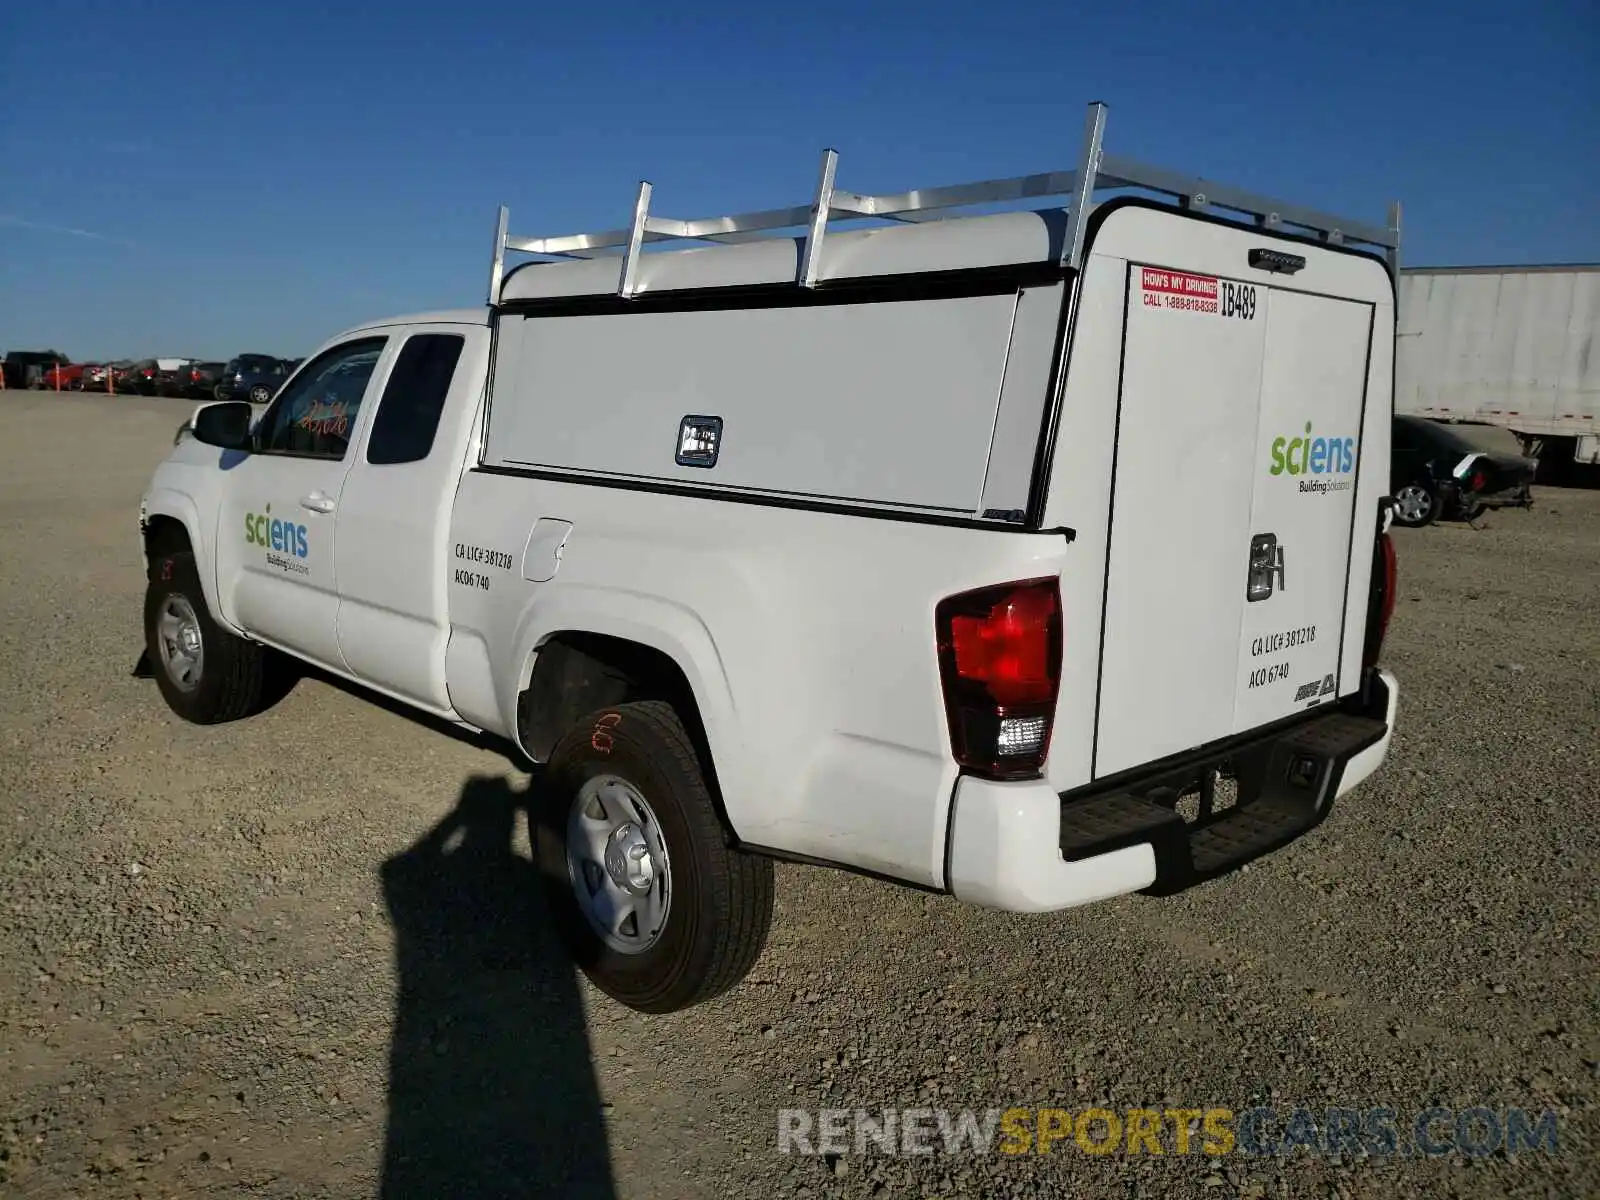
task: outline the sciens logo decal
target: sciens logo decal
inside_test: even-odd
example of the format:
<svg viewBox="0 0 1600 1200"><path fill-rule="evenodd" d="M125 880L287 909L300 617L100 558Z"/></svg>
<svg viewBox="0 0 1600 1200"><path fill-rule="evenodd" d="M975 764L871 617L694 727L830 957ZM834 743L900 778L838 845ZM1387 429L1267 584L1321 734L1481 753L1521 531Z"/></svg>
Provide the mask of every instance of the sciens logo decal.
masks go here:
<svg viewBox="0 0 1600 1200"><path fill-rule="evenodd" d="M1270 474L1277 476L1286 473L1292 476L1311 475L1315 476L1348 474L1354 470L1356 453L1356 439L1349 437L1312 437L1313 424L1308 420L1304 427L1304 435L1291 438L1279 437L1272 441Z"/></svg>
<svg viewBox="0 0 1600 1200"><path fill-rule="evenodd" d="M270 517L270 503L261 514L247 512L244 516L245 538L247 544L261 546L269 550L291 555L303 559L309 555L308 526Z"/></svg>

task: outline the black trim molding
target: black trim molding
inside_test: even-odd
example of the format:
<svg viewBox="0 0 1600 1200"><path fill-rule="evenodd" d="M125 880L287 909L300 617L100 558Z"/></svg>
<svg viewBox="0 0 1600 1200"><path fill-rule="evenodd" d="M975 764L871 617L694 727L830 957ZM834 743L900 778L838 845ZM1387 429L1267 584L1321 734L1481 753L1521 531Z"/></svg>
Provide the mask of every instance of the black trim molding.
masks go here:
<svg viewBox="0 0 1600 1200"><path fill-rule="evenodd" d="M627 299L611 294L505 300L495 308L498 314L528 317L602 315L786 308L947 299L1004 294L1023 288L1057 283L1068 274L1057 264L1043 262L854 278L819 282L815 288L805 288L791 282L672 290L653 293L646 291ZM537 264L525 264L519 271Z"/></svg>
<svg viewBox="0 0 1600 1200"><path fill-rule="evenodd" d="M885 520L1031 536L1043 531L995 520L984 520L970 516L914 510L903 510L865 503L849 503L813 497L758 493L665 480L598 476L574 472L541 468L475 463L468 470L483 474L537 479L580 486L588 486L795 510L810 511Z"/></svg>

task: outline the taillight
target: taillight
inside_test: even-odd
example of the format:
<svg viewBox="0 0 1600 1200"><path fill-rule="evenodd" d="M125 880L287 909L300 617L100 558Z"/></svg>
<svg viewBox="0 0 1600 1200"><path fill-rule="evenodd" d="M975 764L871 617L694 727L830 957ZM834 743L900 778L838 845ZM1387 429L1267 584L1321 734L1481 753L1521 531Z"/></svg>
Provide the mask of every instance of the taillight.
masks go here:
<svg viewBox="0 0 1600 1200"><path fill-rule="evenodd" d="M1058 581L1053 578L1001 585L947 597L937 605L935 615L937 648L952 751L961 767L998 780L1038 776L1048 750L1059 684L1063 641L1063 623Z"/></svg>
<svg viewBox="0 0 1600 1200"><path fill-rule="evenodd" d="M1471 482L1473 491L1481 491L1485 488L1487 481L1487 477L1482 470L1474 471Z"/></svg>
<svg viewBox="0 0 1600 1200"><path fill-rule="evenodd" d="M1395 605L1397 590L1397 560L1392 540L1387 532L1379 532L1375 550L1363 663L1364 668L1371 668L1377 665Z"/></svg>

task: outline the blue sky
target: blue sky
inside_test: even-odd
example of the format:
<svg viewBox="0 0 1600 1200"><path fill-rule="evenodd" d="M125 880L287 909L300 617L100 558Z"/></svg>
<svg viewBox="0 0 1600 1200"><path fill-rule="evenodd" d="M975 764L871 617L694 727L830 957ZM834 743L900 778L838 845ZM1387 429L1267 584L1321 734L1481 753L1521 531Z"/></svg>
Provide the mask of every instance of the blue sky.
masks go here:
<svg viewBox="0 0 1600 1200"><path fill-rule="evenodd" d="M823 145L841 151L840 186L872 192L1072 166L1088 100L1109 103L1109 149L1379 223L1392 196L1405 203L1405 259L1413 264L1600 260L1600 12L1591 0L1550 0L1532 5L1449 3L1240 4L880 3L858 5L446 4L271 3L18 2L1 21L0 350L53 346L79 358L185 354L222 358L245 350L299 356L342 327L390 313L481 302L496 205L510 204L514 232L538 234L624 225L641 176L655 183L655 211L688 217L807 201Z"/></svg>

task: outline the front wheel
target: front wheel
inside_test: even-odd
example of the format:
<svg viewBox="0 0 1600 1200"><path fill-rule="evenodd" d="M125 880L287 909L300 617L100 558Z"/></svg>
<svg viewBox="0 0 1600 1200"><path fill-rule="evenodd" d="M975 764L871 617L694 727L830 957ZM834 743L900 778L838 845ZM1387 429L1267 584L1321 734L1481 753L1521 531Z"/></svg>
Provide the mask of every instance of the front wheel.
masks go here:
<svg viewBox="0 0 1600 1200"><path fill-rule="evenodd" d="M1396 491L1393 500L1393 514L1395 522L1403 526L1415 528L1425 526L1437 519L1442 503L1437 490L1427 483L1419 481L1405 485Z"/></svg>
<svg viewBox="0 0 1600 1200"><path fill-rule="evenodd" d="M267 650L258 644L241 639L219 626L209 612L191 551L162 553L151 564L144 609L147 656L163 699L177 715L194 724L214 724L237 719L255 712L263 700Z"/></svg>
<svg viewBox="0 0 1600 1200"><path fill-rule="evenodd" d="M592 982L615 1000L644 1013L682 1010L729 990L749 972L764 947L772 916L774 875L772 861L733 850L725 836L692 743L676 711L664 702L643 700L597 711L580 722L554 746L534 807L538 854L554 919L569 953Z"/></svg>

